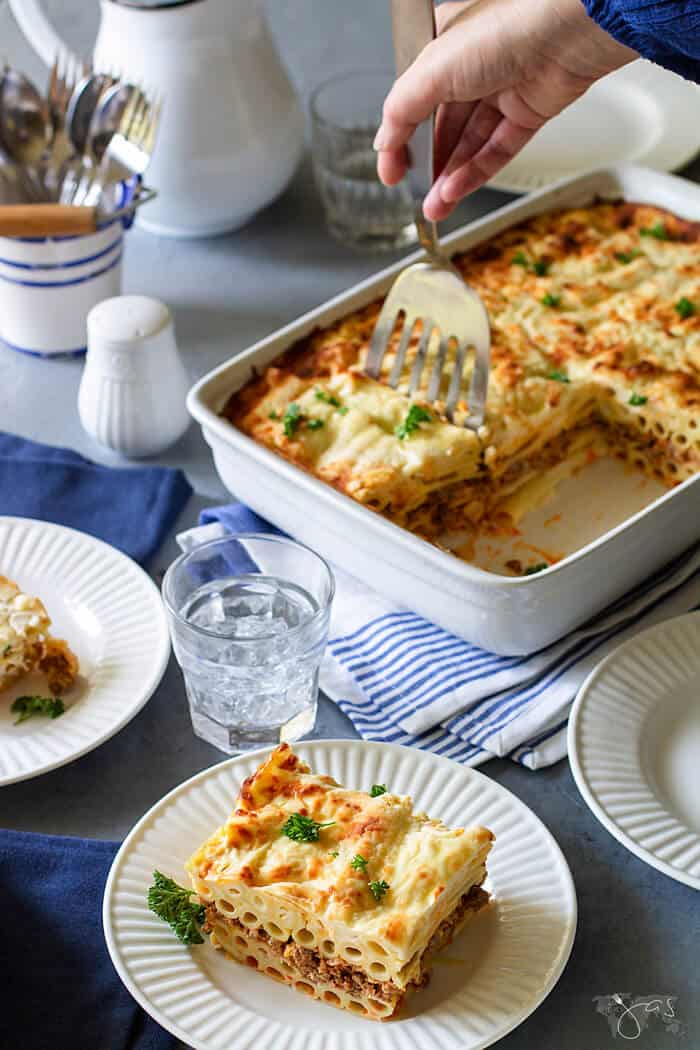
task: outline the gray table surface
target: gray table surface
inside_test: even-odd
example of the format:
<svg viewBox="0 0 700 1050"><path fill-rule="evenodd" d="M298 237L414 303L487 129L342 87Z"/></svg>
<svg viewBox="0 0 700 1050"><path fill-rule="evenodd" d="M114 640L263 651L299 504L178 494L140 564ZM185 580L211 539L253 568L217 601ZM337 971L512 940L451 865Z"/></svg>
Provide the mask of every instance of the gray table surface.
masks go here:
<svg viewBox="0 0 700 1050"><path fill-rule="evenodd" d="M566 762L534 774L506 761L493 760L482 770L512 791L537 813L556 837L572 869L579 898L579 926L571 960L555 990L530 1019L498 1045L513 1050L600 1050L617 1045L593 999L613 992L677 997L676 1012L686 1027L686 1035L669 1034L653 1019L634 1045L649 1050L700 1047L700 1011L697 994L698 894L648 867L618 844L591 815L578 793ZM132 231L126 252L125 290L162 297L173 307L181 350L193 380L272 330L381 267L385 260L357 254L327 236L307 161L283 197L238 234L212 240L173 242ZM192 735L180 673L172 661L158 690L144 710L115 738L75 763L38 779L5 788L0 792L0 827L120 840L147 809L173 786L225 756ZM323 77L343 68L388 66L390 59L387 6L362 0L346 6L341 0L299 0L268 6L272 25L298 88L303 94ZM76 399L82 364L76 361L37 361L0 348L0 417L3 429L50 443L70 446L102 463L116 462L84 435L77 416ZM196 492L177 527L195 524L200 509L226 498L199 430L193 425L183 439L157 462L184 468ZM86 48L96 25L96 6L77 0L52 0L47 5L74 45ZM44 71L19 35L6 4L0 0L0 54L39 77ZM353 737L354 729L333 704L323 698L314 736ZM461 207L451 226L481 215L509 199L503 194L482 190ZM153 574L158 579L177 551L172 536L155 559Z"/></svg>

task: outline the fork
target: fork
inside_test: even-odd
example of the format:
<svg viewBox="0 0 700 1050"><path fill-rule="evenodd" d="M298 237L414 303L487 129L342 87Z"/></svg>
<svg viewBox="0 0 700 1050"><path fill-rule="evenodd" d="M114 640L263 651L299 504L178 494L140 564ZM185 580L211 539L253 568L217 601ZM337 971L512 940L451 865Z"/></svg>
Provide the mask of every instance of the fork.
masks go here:
<svg viewBox="0 0 700 1050"><path fill-rule="evenodd" d="M48 89L48 107L52 130L51 140L45 164L46 175L51 174L59 185L63 167L74 152L67 125L67 114L70 102L80 78L85 75L85 65L71 52L62 49L57 54L51 70ZM58 186L48 187L54 192Z"/></svg>
<svg viewBox="0 0 700 1050"><path fill-rule="evenodd" d="M128 180L135 176L143 177L151 161L161 114L161 103L159 99L150 100L141 88L136 88L132 93L121 117L117 131L112 136L82 203L89 206L97 204L106 185Z"/></svg>
<svg viewBox="0 0 700 1050"><path fill-rule="evenodd" d="M395 281L385 301L374 329L364 370L370 378L379 379L392 336L402 323L398 346L387 382L394 389L401 380L416 327L420 323L421 332L408 383L408 394L413 397L421 389L431 347L438 346L430 368L425 402L440 404L447 418L453 422L460 403L463 378L469 352L473 349L473 364L464 426L476 430L483 424L489 376L491 335L488 314L478 294L466 284L459 272L440 247L436 225L424 216L422 202L433 181L434 114L414 132L410 150L409 182L415 205L415 219L419 241L428 258L406 268ZM403 72L435 36L435 24L432 0L392 0L392 17L397 76ZM450 374L447 364L453 350L454 356ZM443 400L440 395L446 384L448 389Z"/></svg>

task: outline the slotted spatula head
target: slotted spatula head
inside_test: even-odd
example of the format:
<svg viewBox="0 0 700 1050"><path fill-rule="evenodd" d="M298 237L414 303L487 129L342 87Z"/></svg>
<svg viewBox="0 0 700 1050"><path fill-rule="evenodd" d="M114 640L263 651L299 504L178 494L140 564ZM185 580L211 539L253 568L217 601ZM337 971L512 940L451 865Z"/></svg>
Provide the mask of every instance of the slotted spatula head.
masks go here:
<svg viewBox="0 0 700 1050"><path fill-rule="evenodd" d="M424 218L422 202L433 181L434 117L416 128L411 144L409 178L416 209L416 225L427 259L411 265L398 276L386 299L375 327L364 370L373 379L384 378L394 388L405 384L404 373L410 368L407 393L433 404L451 420L456 421L457 412L465 426L477 430L483 423L489 376L491 335L487 311L477 293L465 283L461 275L441 250L434 224ZM435 27L432 0L391 0L397 71L399 76L434 37ZM471 374L465 406L463 386L469 367Z"/></svg>

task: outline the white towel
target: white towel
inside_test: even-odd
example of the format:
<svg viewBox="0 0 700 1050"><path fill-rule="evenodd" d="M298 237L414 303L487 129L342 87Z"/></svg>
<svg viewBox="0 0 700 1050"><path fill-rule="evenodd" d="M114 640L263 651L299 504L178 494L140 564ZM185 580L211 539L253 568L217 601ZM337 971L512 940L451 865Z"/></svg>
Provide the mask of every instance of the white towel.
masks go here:
<svg viewBox="0 0 700 1050"><path fill-rule="evenodd" d="M327 649L321 669L321 688L348 716L363 739L417 746L474 766L496 756L511 758L533 770L549 765L566 756L566 727L571 706L584 679L602 658L624 640L658 622L700 606L700 548L695 548L664 568L577 631L531 656L501 657L479 649L379 595L334 565L337 586ZM240 503L203 512L202 525L177 537L184 550L227 532L277 531Z"/></svg>

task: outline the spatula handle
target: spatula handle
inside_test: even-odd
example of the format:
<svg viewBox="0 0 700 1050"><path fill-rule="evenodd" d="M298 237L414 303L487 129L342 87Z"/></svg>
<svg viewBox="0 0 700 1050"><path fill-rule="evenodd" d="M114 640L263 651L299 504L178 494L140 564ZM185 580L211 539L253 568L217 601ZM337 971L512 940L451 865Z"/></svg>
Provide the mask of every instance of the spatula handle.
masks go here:
<svg viewBox="0 0 700 1050"><path fill-rule="evenodd" d="M421 52L435 37L435 20L432 0L392 0L391 6L394 49L397 76L402 75L416 59ZM434 114L416 128L409 147L411 162L409 177L412 191L417 203L421 202L433 183L433 158Z"/></svg>
<svg viewBox="0 0 700 1050"><path fill-rule="evenodd" d="M82 235L94 233L97 228L97 213L95 208L55 204L18 204L16 205L0 205L0 235L10 237L40 237Z"/></svg>

